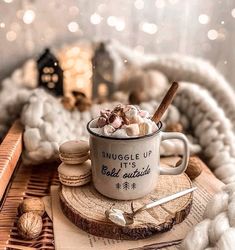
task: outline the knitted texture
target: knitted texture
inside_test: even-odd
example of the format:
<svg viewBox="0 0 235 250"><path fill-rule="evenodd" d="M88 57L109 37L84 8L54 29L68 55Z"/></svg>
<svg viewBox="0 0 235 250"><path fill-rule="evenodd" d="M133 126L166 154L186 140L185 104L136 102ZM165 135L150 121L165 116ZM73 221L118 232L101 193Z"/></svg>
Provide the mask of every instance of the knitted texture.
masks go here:
<svg viewBox="0 0 235 250"><path fill-rule="evenodd" d="M0 139L4 136L10 126L13 122L20 114L23 106L26 102L30 94L30 91L19 85L10 79L7 79L2 82L2 88L0 92L0 105L1 109L0 116Z"/></svg>
<svg viewBox="0 0 235 250"><path fill-rule="evenodd" d="M231 122L207 90L203 89L197 85L193 84L181 83L180 88L176 97L174 104L179 108L180 112L186 116L189 122L184 123L184 128L190 125L195 137L197 138L202 148L202 152L207 159L208 164L214 172L217 177L225 183L228 183L235 180L235 170L234 166L235 162L235 140Z"/></svg>
<svg viewBox="0 0 235 250"><path fill-rule="evenodd" d="M142 68L148 70L155 69L163 73L167 76L170 81L183 81L191 83L195 83L207 89L212 95L219 105L224 111L227 117L232 121L233 129L235 129L235 103L234 92L232 88L222 75L208 62L202 59L189 56L176 54L166 55L143 55L139 53L133 53L133 50L127 48L123 45L115 41L114 41L108 46L113 48L123 61L127 61L130 65Z"/></svg>
<svg viewBox="0 0 235 250"><path fill-rule="evenodd" d="M210 64L204 60L187 56L177 55L173 55L169 56L163 56L157 57L155 61L144 65L144 68L149 69L156 69L160 71L166 75L170 80L179 81L184 81L188 82L195 83L209 90L212 95L216 100L229 118L232 122L233 126L235 126L235 103L234 92L230 85L218 71Z"/></svg>
<svg viewBox="0 0 235 250"><path fill-rule="evenodd" d="M59 145L68 140L77 139L83 139L88 140L88 133L86 127L87 123L92 119L98 116L101 109L107 108L111 109L119 103L115 102L93 105L90 111L83 112L75 111L71 112L63 108L63 107L59 100L45 92L45 91L41 89L33 90L32 92L26 104L24 105L21 116L21 121L25 127L25 131L23 136L24 140L24 146L23 159L25 164L37 164L49 160L53 160L57 158ZM181 155L183 152L183 144L177 140L172 140L170 141L164 141L161 146L161 155ZM180 118L178 110L172 106L167 113L164 118L165 123L172 122L178 122ZM139 106L145 109L152 113L158 104L154 101L149 103L143 103ZM197 153L201 149L199 145L190 143L190 148L192 153Z"/></svg>
<svg viewBox="0 0 235 250"><path fill-rule="evenodd" d="M231 183L223 187L223 190L215 195L214 196L207 205L206 209L204 213L204 220L195 226L188 234L181 245L181 249L192 250L202 250L206 249L221 250L233 250L235 245L235 183Z"/></svg>

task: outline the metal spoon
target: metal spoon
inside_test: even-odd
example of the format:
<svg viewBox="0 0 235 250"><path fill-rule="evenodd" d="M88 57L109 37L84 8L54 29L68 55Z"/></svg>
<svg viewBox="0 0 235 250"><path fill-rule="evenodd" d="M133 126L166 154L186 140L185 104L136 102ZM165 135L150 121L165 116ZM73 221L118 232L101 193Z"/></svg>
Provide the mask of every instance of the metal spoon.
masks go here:
<svg viewBox="0 0 235 250"><path fill-rule="evenodd" d="M134 223L134 219L135 215L143 211L154 207L168 202L178 198L196 190L198 188L196 187L192 187L194 188L187 189L165 197L145 205L134 211L132 206L132 208L133 212L131 213L126 212L119 209L111 208L105 211L106 218L113 222L115 224L122 226L126 226L130 225Z"/></svg>

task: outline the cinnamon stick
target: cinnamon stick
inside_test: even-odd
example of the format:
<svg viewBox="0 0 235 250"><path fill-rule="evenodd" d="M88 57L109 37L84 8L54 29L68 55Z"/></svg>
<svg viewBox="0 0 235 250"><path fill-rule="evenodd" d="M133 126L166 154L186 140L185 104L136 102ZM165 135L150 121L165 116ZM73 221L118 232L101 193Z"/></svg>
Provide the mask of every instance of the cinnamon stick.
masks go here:
<svg viewBox="0 0 235 250"><path fill-rule="evenodd" d="M152 122L153 121L156 123L158 123L170 104L171 104L175 95L179 85L178 84L177 82L173 82L171 86L164 97L158 108L154 114L152 118Z"/></svg>

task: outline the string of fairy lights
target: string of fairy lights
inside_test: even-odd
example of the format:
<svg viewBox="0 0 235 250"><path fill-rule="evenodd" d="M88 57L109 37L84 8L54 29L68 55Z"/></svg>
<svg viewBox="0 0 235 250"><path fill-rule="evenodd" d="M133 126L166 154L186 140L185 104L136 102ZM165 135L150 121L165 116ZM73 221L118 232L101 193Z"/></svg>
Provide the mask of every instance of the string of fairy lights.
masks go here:
<svg viewBox="0 0 235 250"><path fill-rule="evenodd" d="M5 33L6 40L10 42L14 42L17 38L17 33L21 28L22 25L29 25L33 23L37 14L36 10L32 9L25 4L27 6L23 9L21 9L16 12L16 15L21 22L16 23L16 22L11 23ZM115 29L120 32L125 30L126 26L125 18L112 15L105 18L99 13L107 6L102 3L97 6L97 11L90 15L90 23L93 25L98 25L101 23L106 22L107 25ZM139 25L139 30L150 35L154 35L158 31L158 27L156 23L146 21L142 21ZM74 20L68 23L67 26L68 31L72 33L78 33L82 34L83 32L80 28L78 21ZM214 29L208 29L207 36L209 40L215 40L222 37L224 39L223 35L218 30ZM156 0L155 5L156 9L162 9L166 6L166 2L173 5L176 4L180 1L178 0ZM198 20L199 24L203 25L207 25L210 21L210 16L204 13L203 13L198 16ZM143 0L133 0L134 7L138 10L143 10L147 2ZM71 15L76 16L79 12L79 6L72 6L68 9ZM3 20L0 23L0 29L6 29L6 25ZM235 8L233 8L230 13L233 18L235 18ZM14 0L1 0L6 3L10 4L14 2ZM25 1L25 3L30 3L29 5L33 5L33 1ZM221 24L225 23L222 19Z"/></svg>

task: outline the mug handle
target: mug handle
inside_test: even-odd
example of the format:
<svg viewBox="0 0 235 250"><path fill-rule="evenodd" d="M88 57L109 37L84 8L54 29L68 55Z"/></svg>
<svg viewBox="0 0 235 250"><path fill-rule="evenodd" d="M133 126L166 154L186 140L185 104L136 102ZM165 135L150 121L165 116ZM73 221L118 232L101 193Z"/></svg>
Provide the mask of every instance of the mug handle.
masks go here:
<svg viewBox="0 0 235 250"><path fill-rule="evenodd" d="M167 140L170 139L178 139L182 141L184 145L184 151L182 161L182 163L178 166L174 168L169 168L161 167L160 165L160 174L165 175L177 175L183 173L187 167L189 159L190 154L189 149L189 145L187 137L183 134L178 132L161 132L161 141Z"/></svg>

